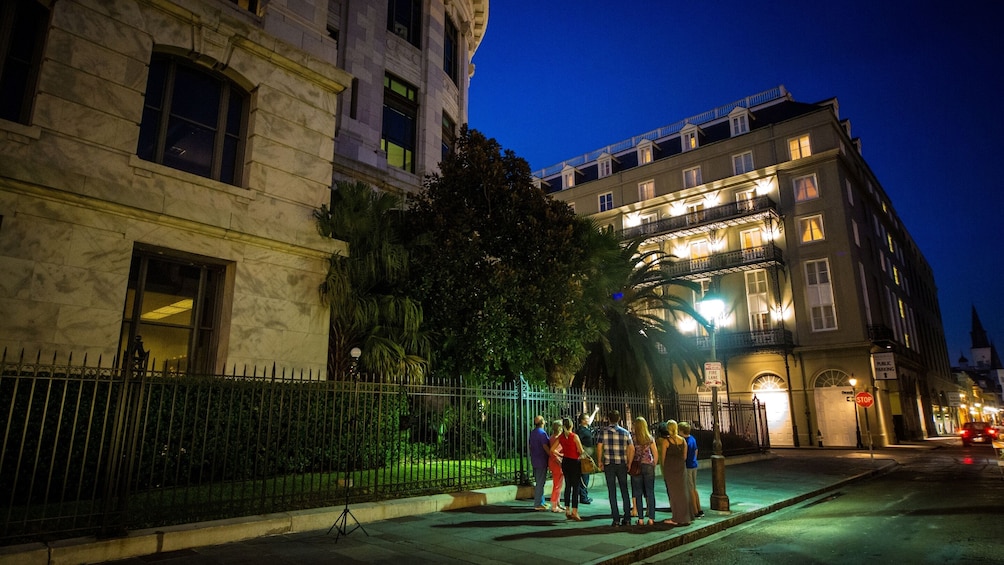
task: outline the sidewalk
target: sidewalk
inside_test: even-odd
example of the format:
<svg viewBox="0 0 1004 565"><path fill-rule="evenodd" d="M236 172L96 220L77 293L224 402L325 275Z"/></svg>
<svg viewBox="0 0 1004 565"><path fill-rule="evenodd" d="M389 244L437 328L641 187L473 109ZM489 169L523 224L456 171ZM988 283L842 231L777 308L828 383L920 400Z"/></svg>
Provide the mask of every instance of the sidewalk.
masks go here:
<svg viewBox="0 0 1004 565"><path fill-rule="evenodd" d="M533 511L528 488L504 487L469 493L355 505L349 509L362 526L346 535L327 531L344 510L340 507L190 525L134 533L120 540L96 540L89 538L0 549L0 564L38 565L92 563L102 562L137 565L154 562L165 564L278 565L324 563L485 563L526 565L542 561L552 564L611 564L632 563L710 535L894 467L897 449L933 449L939 442L880 448L874 452L844 449L777 449L765 456L726 458L726 492L730 500L729 513L710 510L711 472L704 460L697 476L705 517L688 526L674 528L667 525L611 527L603 474L594 475L589 490L595 502L579 507L584 522L566 522L564 514ZM661 477L656 476L657 522L669 517L668 499ZM346 528L350 530L357 522L350 517Z"/></svg>

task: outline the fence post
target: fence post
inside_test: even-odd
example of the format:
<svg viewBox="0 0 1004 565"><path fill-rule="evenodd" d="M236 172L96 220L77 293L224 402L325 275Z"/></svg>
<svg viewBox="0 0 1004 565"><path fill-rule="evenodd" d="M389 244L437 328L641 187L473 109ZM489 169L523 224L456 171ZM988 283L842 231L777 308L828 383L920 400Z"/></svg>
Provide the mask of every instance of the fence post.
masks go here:
<svg viewBox="0 0 1004 565"><path fill-rule="evenodd" d="M518 421L520 424L516 428L522 431L528 419L528 399L527 388L528 384L524 378L522 372L520 372L518 386ZM519 455L519 468L517 480L518 484L526 486L531 484L531 482L525 468L525 461L528 456L528 442L525 437L517 437L517 440L521 446L518 451Z"/></svg>

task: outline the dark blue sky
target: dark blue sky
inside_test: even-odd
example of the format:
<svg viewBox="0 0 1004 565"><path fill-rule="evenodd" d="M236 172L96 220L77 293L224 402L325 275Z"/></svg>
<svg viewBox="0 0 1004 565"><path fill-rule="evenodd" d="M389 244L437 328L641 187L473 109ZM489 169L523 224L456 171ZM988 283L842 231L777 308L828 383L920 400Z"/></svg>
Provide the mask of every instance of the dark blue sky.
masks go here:
<svg viewBox="0 0 1004 565"><path fill-rule="evenodd" d="M544 0L491 0L486 35L475 57L469 108L469 124L528 161L533 171L782 84L800 101L809 102L838 98L841 117L851 121L853 135L862 139L863 154L934 270L951 363L963 353L969 358L971 309L974 304L994 344L1004 347L1004 253L1000 227L1004 197L1004 6L999 0L969 2L917 1L768 2Z"/></svg>

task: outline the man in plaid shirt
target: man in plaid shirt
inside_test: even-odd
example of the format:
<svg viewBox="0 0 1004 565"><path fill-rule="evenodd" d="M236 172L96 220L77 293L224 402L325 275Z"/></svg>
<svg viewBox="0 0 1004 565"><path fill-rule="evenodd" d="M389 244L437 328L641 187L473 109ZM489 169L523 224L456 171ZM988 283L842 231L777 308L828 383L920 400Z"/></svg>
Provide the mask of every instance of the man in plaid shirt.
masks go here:
<svg viewBox="0 0 1004 565"><path fill-rule="evenodd" d="M605 475L612 517L612 526L626 525L630 523L631 502L628 489L627 474L628 463L634 458L634 447L630 433L619 424L621 416L618 410L610 410L607 415L607 423L598 433L596 437L596 460L600 469ZM623 516L619 514L616 489L618 484L620 488L624 509Z"/></svg>

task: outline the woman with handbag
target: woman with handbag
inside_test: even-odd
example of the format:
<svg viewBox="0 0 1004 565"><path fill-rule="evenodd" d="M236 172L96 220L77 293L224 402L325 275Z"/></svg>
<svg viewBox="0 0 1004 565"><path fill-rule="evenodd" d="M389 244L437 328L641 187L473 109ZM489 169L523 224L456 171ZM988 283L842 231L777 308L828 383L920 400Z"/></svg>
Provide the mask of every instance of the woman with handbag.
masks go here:
<svg viewBox="0 0 1004 565"><path fill-rule="evenodd" d="M561 466L565 484L564 497L566 512L566 519L577 521L583 521L579 515L578 510L580 492L578 488L581 480L581 469L580 456L585 454L578 436L573 431L573 424L570 418L564 417L562 421L562 432L552 439L551 445L552 451L559 445L563 455Z"/></svg>
<svg viewBox="0 0 1004 565"><path fill-rule="evenodd" d="M638 525L653 525L655 516L655 468L658 457L656 442L650 431L646 420L642 417L636 417L633 423L632 430L632 437L634 448L634 456L629 466L629 475L631 476L632 492L637 509Z"/></svg>

